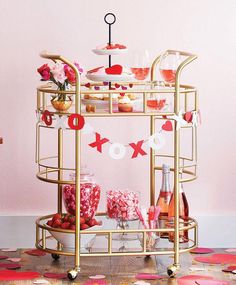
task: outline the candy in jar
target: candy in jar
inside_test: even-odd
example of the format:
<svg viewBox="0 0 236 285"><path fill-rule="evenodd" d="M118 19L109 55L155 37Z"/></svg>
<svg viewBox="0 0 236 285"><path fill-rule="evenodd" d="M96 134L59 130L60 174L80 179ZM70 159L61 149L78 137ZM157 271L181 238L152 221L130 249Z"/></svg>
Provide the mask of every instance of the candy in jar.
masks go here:
<svg viewBox="0 0 236 285"><path fill-rule="evenodd" d="M107 193L107 213L109 218L113 218L128 221L134 220L138 218L137 216L136 209L139 205L139 196L138 192L126 190L125 191L121 190L109 190Z"/></svg>
<svg viewBox="0 0 236 285"><path fill-rule="evenodd" d="M95 181L93 178L93 173L92 175L88 169L89 168L81 168L80 181L80 216L85 218L86 219L92 219L94 216L98 207L98 204L100 200L100 191L101 191L100 187ZM69 185L64 185L63 190L63 199L65 207L68 213L72 215L75 215L76 206L75 205L75 194L76 188L75 184L67 184ZM75 181L75 173L73 173L69 176L71 176L71 180Z"/></svg>

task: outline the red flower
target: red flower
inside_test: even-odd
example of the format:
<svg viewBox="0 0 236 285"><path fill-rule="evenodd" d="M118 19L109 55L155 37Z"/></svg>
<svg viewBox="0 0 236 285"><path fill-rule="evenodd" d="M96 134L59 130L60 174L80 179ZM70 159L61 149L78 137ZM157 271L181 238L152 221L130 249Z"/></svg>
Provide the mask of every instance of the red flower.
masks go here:
<svg viewBox="0 0 236 285"><path fill-rule="evenodd" d="M51 76L50 71L50 66L49 68L48 64L43 64L42 66L37 69L37 70L41 76L43 80L47 81L48 80L49 80Z"/></svg>
<svg viewBox="0 0 236 285"><path fill-rule="evenodd" d="M69 66L68 65L64 65L64 68L65 74L67 78L70 83L75 83L76 79L75 73L73 69Z"/></svg>

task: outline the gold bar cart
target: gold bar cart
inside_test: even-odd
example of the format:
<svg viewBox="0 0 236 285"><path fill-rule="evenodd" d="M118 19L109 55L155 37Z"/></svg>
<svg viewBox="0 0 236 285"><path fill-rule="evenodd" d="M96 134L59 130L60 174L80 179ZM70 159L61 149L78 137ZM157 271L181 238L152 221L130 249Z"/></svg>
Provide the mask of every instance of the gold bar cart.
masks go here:
<svg viewBox="0 0 236 285"><path fill-rule="evenodd" d="M57 259L60 255L75 256L75 264L74 268L68 271L68 278L72 280L75 279L80 271L80 256L102 256L139 255L143 256L150 255L174 255L174 263L167 268L168 275L172 277L176 274L180 266L179 257L180 253L186 252L191 250L197 246L197 230L198 226L196 220L190 217L183 224L179 219L179 183L183 183L195 180L197 177L196 173L197 159L197 141L196 126L191 123L184 127L191 130L191 156L182 156L180 153L180 133L181 129L176 128L178 122L174 119L174 115L178 116L180 109L180 101L183 102L184 111L198 111L198 96L196 88L192 86L180 84L180 78L182 70L190 63L197 58L197 56L186 52L172 50L168 50L164 53L178 53L185 58L179 66L176 72L175 84L170 89L165 86L162 88L152 88L157 82L155 79L156 69L161 57L161 55L156 58L151 67L151 81L145 82L122 82L128 89L124 93L134 93L142 96L143 100L143 107L141 112L127 113L117 112L113 112L112 94L121 92L118 90L89 90L84 88L84 84L80 83L80 76L75 65L60 55L42 53L41 57L57 62L62 62L69 65L74 71L76 75L76 83L73 90L65 91L58 91L48 84L37 88L37 112L41 115L46 110L50 110L50 115L67 116L73 113L80 114L85 117L106 117L107 119L111 117L134 116L143 116L150 117L150 135L154 135L156 128L156 120L171 120L174 124L174 149L173 154L158 154L150 147L150 205L155 205L156 171L161 171L161 164L157 162L163 158L172 159L173 163L171 170L174 174L175 217L174 220L174 228L142 229L137 229L121 230L119 229L80 231L80 172L81 134L80 130L60 129L57 130L57 138L58 150L56 156L44 157L41 156L41 131L44 129L54 129L53 125L47 126L38 121L36 127L36 162L38 166L37 178L45 182L56 184L58 188L57 203L57 212L62 214L62 188L63 184L76 184L76 219L75 242L75 250L72 252L64 250L62 245L58 241L56 247L49 246L49 242L52 238L50 231L72 234L74 231L49 227L45 222L54 215L53 214L38 218L36 222L36 248L52 254L53 259ZM143 235L143 242L141 250L127 252L118 252L113 250L113 235L119 233L134 233ZM109 95L109 110L106 112L100 112L90 113L82 112L81 101L82 95L101 93ZM174 232L174 239L173 248L149 251L146 247L146 240L148 232ZM154 111L149 111L146 106L147 98L151 93L157 93L161 96L168 93L172 95L174 106L173 111L158 112ZM107 248L105 252L81 252L80 247L80 241L83 235L103 235L107 237ZM75 167L69 168L63 166L63 134L68 131L75 132ZM69 94L75 98L75 105L73 111L60 113L50 109L50 96L59 93ZM180 248L179 233L184 230L193 231L193 236L189 241L188 247ZM75 171L76 175L75 182L64 178L69 171ZM190 96L193 100L193 106L189 107L189 100ZM129 90L129 83L133 83L133 88ZM102 83L97 83L90 86L98 86ZM107 213L99 213L96 215L104 215ZM52 161L57 161L53 165Z"/></svg>

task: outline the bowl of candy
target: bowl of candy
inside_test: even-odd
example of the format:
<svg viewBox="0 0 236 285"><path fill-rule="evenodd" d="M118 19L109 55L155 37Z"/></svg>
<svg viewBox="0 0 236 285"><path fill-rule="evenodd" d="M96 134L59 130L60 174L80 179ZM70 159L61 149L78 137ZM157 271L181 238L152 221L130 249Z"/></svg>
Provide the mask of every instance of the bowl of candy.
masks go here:
<svg viewBox="0 0 236 285"><path fill-rule="evenodd" d="M106 192L107 198L107 214L108 218L115 219L117 220L117 229L121 229L124 230L129 229L129 221L133 221L138 219L138 216L136 210L139 206L139 192L135 191L127 190L110 190ZM130 240L138 238L136 237L138 236L131 234L123 233L118 235L114 235L113 239L126 240Z"/></svg>
<svg viewBox="0 0 236 285"><path fill-rule="evenodd" d="M97 210L100 199L100 195L101 189L99 185L94 181L93 175L87 167L82 167L80 173L80 216L86 220L91 220L94 216ZM71 215L75 215L76 208L75 203L75 196L76 188L75 184L69 184L63 186L63 199L64 203L67 213ZM75 182L75 173L71 173L70 176L71 180Z"/></svg>
<svg viewBox="0 0 236 285"><path fill-rule="evenodd" d="M46 223L48 227L50 227L49 231L54 238L60 243L62 244L64 250L69 252L74 251L75 245L75 216L68 214L63 214L55 213L57 214L53 215L51 219L48 219ZM95 219L94 218L90 219L86 219L82 217L80 219L80 230L82 231L86 231L100 229L101 227L101 222L99 222ZM96 235L94 234L82 234L80 240L80 244L81 248L83 248L87 245L93 240Z"/></svg>

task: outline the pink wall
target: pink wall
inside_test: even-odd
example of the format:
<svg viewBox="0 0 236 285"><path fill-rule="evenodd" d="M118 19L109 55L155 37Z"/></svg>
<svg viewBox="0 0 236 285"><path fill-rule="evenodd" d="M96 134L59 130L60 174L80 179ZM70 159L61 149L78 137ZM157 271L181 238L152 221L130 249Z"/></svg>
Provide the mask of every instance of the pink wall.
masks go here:
<svg viewBox="0 0 236 285"><path fill-rule="evenodd" d="M45 0L41 1L23 0L8 0L0 2L1 15L0 20L1 55L0 74L1 95L0 114L0 135L4 137L4 143L0 148L0 178L1 184L0 215L35 215L54 211L55 204L56 187L39 181L35 178L36 168L34 163L36 87L39 83L39 77L35 69L44 62L38 55L40 51L46 49L63 55L71 59L77 59L86 67L95 67L104 63L105 58L93 55L91 49L107 40L107 28L103 21L104 13L113 12L117 15L117 22L113 30L114 40L127 44L130 50L140 47L148 49L153 56L168 48L190 51L199 55L199 59L192 65L184 76L185 82L196 85L200 92L200 104L203 117L203 124L199 130L199 148L198 152L199 168L199 179L185 187L193 215L236 215L235 203L236 194L234 190L235 178L232 173L235 168L235 127L233 119L234 113L235 91L235 51L232 44L232 39L235 32L236 20L233 7L235 0L221 1L207 0L192 1L186 0L110 1L106 0L94 1L79 1ZM148 158L141 158L134 160L113 161L106 155L102 156L85 145L92 139L87 136L83 145L83 159L94 172L104 188L104 197L106 189L114 187L132 187L141 191L145 202L148 198ZM108 128L103 119L91 122L103 134L116 141L126 143L147 136L149 123L144 119L133 120L121 119L111 121L112 128ZM122 61L129 60L127 55Z"/></svg>

